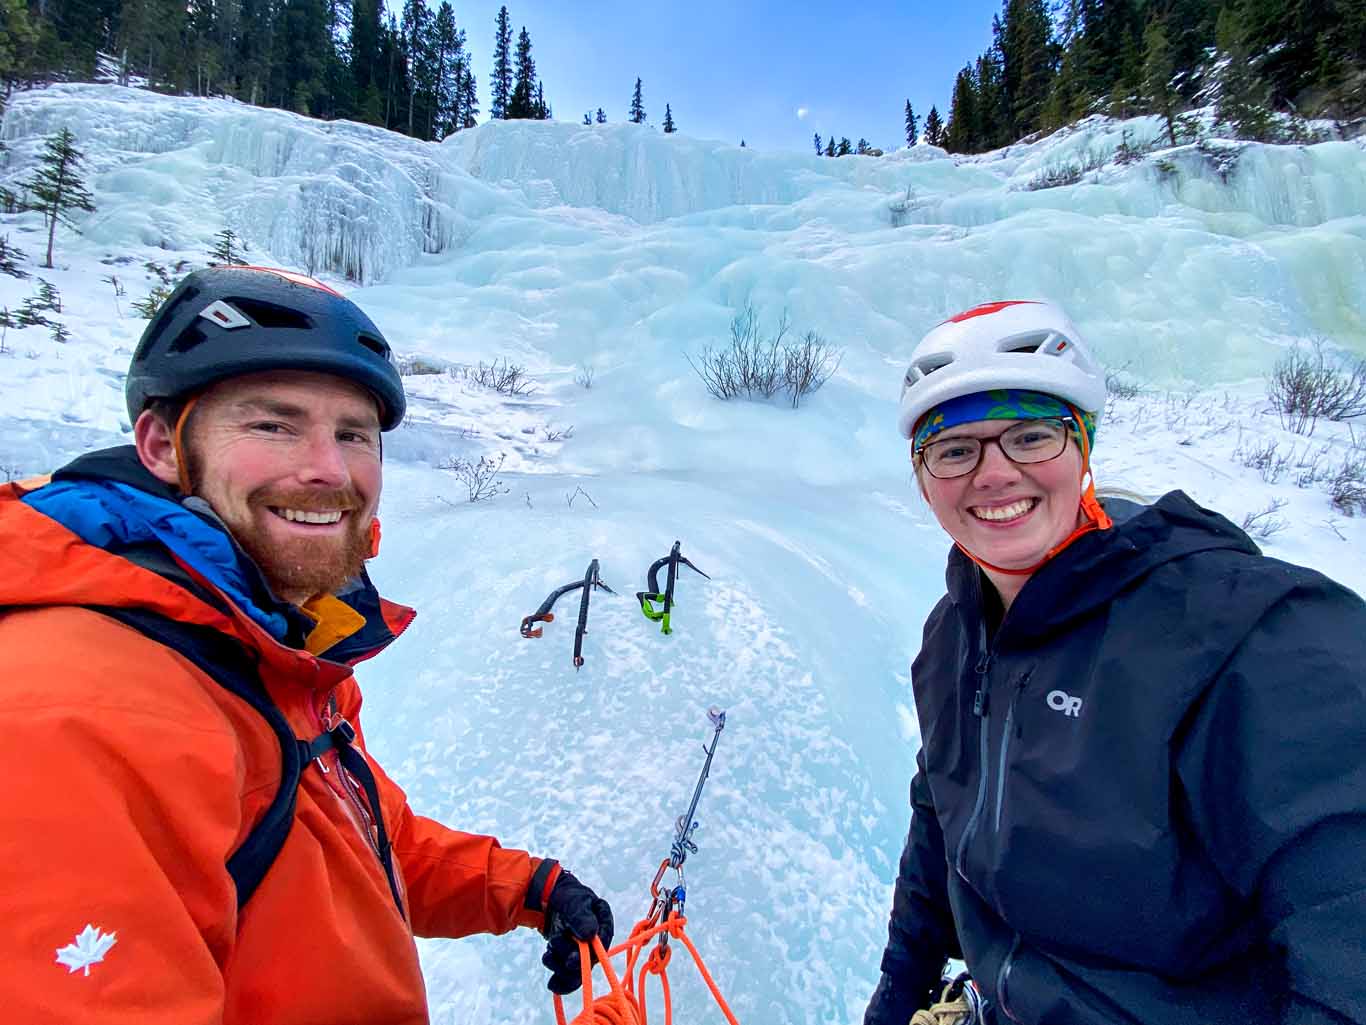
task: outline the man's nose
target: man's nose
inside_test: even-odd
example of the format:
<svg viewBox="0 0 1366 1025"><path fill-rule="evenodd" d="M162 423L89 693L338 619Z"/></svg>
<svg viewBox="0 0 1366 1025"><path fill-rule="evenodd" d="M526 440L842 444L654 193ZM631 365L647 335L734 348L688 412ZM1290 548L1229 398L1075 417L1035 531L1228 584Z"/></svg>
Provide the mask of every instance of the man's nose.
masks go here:
<svg viewBox="0 0 1366 1025"><path fill-rule="evenodd" d="M303 462L299 469L299 478L308 483L322 484L332 487L343 487L351 480L341 443L328 431L311 432L307 438Z"/></svg>

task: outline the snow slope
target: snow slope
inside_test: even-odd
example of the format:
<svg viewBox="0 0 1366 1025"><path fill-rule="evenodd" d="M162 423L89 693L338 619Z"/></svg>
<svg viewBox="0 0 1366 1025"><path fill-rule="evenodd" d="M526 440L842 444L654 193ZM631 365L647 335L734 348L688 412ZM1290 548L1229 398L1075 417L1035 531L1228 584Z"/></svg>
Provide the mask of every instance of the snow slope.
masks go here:
<svg viewBox="0 0 1366 1025"><path fill-rule="evenodd" d="M611 898L622 932L646 909L648 885L700 768L708 704L731 712L700 812L699 853L689 861L691 930L742 1021L773 1024L859 1020L878 969L895 863L908 821L906 791L917 743L907 665L940 592L947 543L912 487L894 408L905 360L917 337L943 317L980 300L1047 295L1063 302L1109 364L1146 390L1113 402L1100 429L1096 475L1153 496L1177 486L1237 521L1280 500L1270 552L1366 589L1362 523L1331 509L1321 482L1296 485L1351 455L1348 425L1322 424L1310 440L1285 433L1266 409L1260 378L1287 346L1322 337L1331 348L1366 354L1366 154L1360 141L1303 147L1211 143L1157 151L1128 166L1107 158L1158 137L1158 123L1090 121L1075 130L969 160L929 148L839 161L732 148L628 125L492 123L439 144L220 101L170 98L113 86L63 86L14 95L5 114L3 184L22 179L46 134L74 131L86 155L98 210L59 235L55 271L37 271L45 237L36 214L0 216L0 229L33 258L27 267L58 286L72 341L55 344L44 328L7 331L0 359L0 467L9 476L46 471L85 448L129 438L121 377L144 322L128 304L145 295L155 276L199 265L225 228L243 236L255 262L312 270L352 292L404 357L453 371L409 377L409 420L388 440L384 549L372 572L387 594L420 609L402 641L365 668L367 736L419 811L560 859ZM773 325L783 311L844 351L838 375L798 409L707 396L686 358L727 339L729 321L747 303ZM440 1024L549 1021L535 936L423 942L434 1020ZM534 642L516 625L596 556L617 596L595 597L582 671L571 667L572 608ZM631 594L676 537L712 582L684 573L669 638L641 617ZM470 505L459 482L439 465L453 458L502 460L508 494ZM526 366L535 391L517 398L479 388L459 371L498 359ZM710 997L684 969L674 972L684 1018L705 1018ZM1094 165L1074 185L1030 191L1027 185L1067 164ZM1258 446L1277 445L1287 464L1263 473L1244 465ZM0 303L13 311L34 284L0 276Z"/></svg>

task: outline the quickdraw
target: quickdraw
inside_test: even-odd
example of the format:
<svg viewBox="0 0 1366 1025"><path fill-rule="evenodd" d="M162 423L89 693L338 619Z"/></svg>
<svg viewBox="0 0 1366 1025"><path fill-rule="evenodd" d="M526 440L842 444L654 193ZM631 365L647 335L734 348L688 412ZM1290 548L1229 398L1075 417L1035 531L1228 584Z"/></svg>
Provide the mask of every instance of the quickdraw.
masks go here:
<svg viewBox="0 0 1366 1025"><path fill-rule="evenodd" d="M681 542L676 539L668 556L656 560L649 568L647 576L649 590L635 593L643 613L649 620L661 623L661 632L666 635L671 634L670 616L674 601L674 591L679 565L685 565L707 579L711 579L709 575L699 569L685 557L681 555L680 548ZM659 591L658 572L666 564L668 569L664 592ZM657 610L654 603L663 601L663 607Z"/></svg>
<svg viewBox="0 0 1366 1025"><path fill-rule="evenodd" d="M672 954L669 944L670 936L680 941L690 954L729 1025L739 1025L685 930L686 920L683 914L686 890L682 869L688 855L699 850L692 838L697 826L695 813L726 718L726 712L711 707L707 713L714 730L710 746L704 745L706 758L687 811L676 820L674 837L668 858L663 859L650 886L651 906L647 916L635 924L628 939L608 952L595 936L591 944L580 942L581 967L584 1005L582 1012L573 1019L572 1025L647 1025L645 978L648 973L658 975L663 989L665 1025L672 1022L671 991L666 970ZM595 961L600 964L610 987L608 995L594 999L591 966ZM626 956L625 973L619 978L612 967L611 958L624 952ZM554 998L557 1025L568 1025L560 996ZM677 885L660 887L665 873L671 868L677 873ZM636 971L643 952L652 939L657 944Z"/></svg>
<svg viewBox="0 0 1366 1025"><path fill-rule="evenodd" d="M573 653L573 663L577 670L583 665L582 648L583 637L586 632L591 590L598 587L610 594L616 593L599 578L599 560L593 558L582 580L565 585L550 593L534 614L522 618L520 633L525 638L539 638L542 634L542 628L532 628L532 624L539 622L554 622L552 609L557 600L565 594L577 589L582 589Z"/></svg>

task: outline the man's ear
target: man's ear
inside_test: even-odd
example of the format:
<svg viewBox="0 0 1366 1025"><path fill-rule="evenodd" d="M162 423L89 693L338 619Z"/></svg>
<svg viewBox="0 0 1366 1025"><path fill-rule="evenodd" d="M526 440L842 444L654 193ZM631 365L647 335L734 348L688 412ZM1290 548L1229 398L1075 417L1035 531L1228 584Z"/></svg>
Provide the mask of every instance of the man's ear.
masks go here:
<svg viewBox="0 0 1366 1025"><path fill-rule="evenodd" d="M179 461L174 440L174 428L150 410L144 410L139 416L134 426L134 441L138 456L145 468L159 480L173 487L179 487Z"/></svg>

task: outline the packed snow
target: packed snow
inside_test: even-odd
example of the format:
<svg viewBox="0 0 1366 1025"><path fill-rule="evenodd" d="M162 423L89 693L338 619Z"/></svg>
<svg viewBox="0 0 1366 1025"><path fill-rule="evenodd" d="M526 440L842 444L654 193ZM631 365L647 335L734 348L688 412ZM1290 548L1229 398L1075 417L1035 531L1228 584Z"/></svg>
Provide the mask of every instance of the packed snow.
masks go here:
<svg viewBox="0 0 1366 1025"><path fill-rule="evenodd" d="M1266 403L1263 377L1289 346L1321 343L1329 354L1366 354L1366 150L1360 140L1291 147L1212 142L1163 149L1158 120L1090 121L1042 140L965 160L926 146L877 158L762 153L628 125L493 122L435 145L350 123L326 123L222 100L172 98L113 86L64 85L13 95L4 116L2 185L31 173L43 139L66 125L82 147L97 211L58 231L55 270L39 269L47 234L36 213L2 215L0 232L29 255L22 267L60 289L67 344L42 327L9 328L0 344L0 469L8 478L46 472L87 448L129 441L121 378L144 323L130 309L158 280L204 264L217 232L234 230L252 262L311 271L349 292L375 319L409 367L410 416L386 442L385 548L371 569L383 592L420 610L409 634L362 670L369 744L423 813L559 859L611 899L622 936L649 905L647 888L701 768L709 705L729 710L688 865L690 931L741 1021L772 1024L858 1021L877 974L918 737L907 671L924 617L941 592L947 542L916 492L894 418L901 375L914 341L943 317L990 298L1047 297L1063 302L1102 358L1139 394L1111 400L1097 439L1097 480L1152 497L1177 486L1238 522L1255 513L1266 550L1366 590L1363 522L1331 507L1324 476L1366 446L1366 425L1321 422L1311 438L1284 431ZM421 942L437 1025L551 1021L537 936ZM817 331L843 354L836 376L800 405L712 399L687 360L728 341L730 319L749 304L769 329L787 312L794 332ZM522 640L517 625L553 588L579 578L593 557L617 595L594 595L582 671L570 665L575 597L539 640ZM682 572L671 637L643 618L632 595L675 539L711 580ZM500 458L503 494L472 504L450 464ZM702 983L676 958L671 974L680 1021L715 1015ZM526 368L532 389L512 397L481 387L466 371L497 362ZM15 312L37 283L0 276L0 305ZM1052 189L1034 186L1071 168L1077 180ZM1117 162L1122 148L1152 148L1140 160Z"/></svg>

